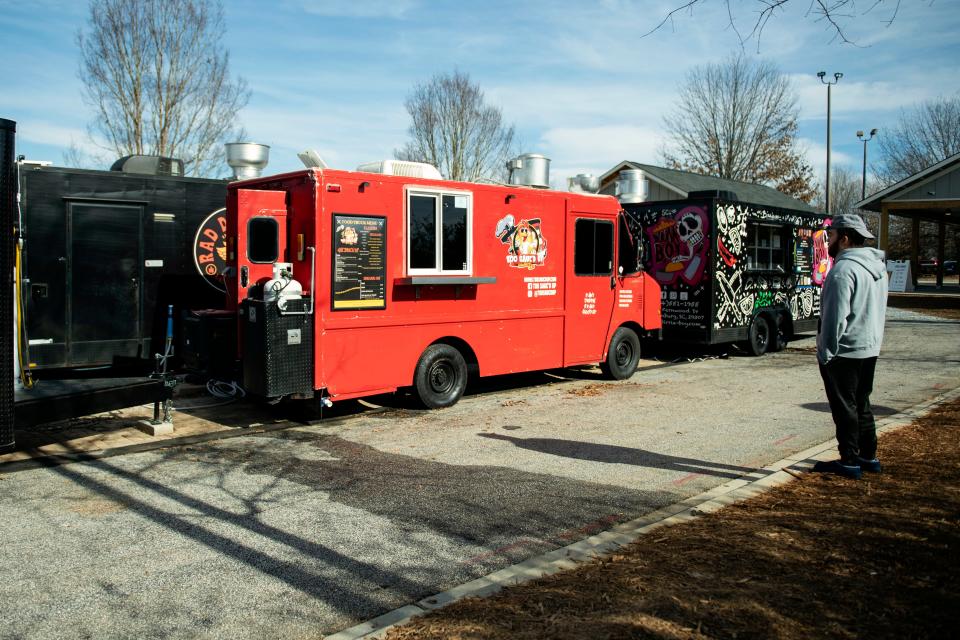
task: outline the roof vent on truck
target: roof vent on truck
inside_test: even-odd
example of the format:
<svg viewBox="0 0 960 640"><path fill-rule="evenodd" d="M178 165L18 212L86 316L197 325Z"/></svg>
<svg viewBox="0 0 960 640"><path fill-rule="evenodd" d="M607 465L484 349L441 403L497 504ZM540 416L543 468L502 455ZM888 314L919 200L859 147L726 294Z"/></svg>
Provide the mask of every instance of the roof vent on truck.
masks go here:
<svg viewBox="0 0 960 640"><path fill-rule="evenodd" d="M184 176L184 165L182 159L153 155L134 154L121 157L112 164L110 171L159 176Z"/></svg>
<svg viewBox="0 0 960 640"><path fill-rule="evenodd" d="M269 160L269 145L250 142L225 143L226 153L226 161L233 171L232 180L242 180L260 177Z"/></svg>
<svg viewBox="0 0 960 640"><path fill-rule="evenodd" d="M384 161L370 162L359 165L356 170L357 172L376 173L386 175L393 175L407 177L434 179L441 180L443 178L438 169L430 164L425 163L397 160L382 160Z"/></svg>
<svg viewBox="0 0 960 640"><path fill-rule="evenodd" d="M549 189L549 177L550 159L541 154L531 153L525 153L507 161L506 166L509 173L508 184L526 186L544 189Z"/></svg>

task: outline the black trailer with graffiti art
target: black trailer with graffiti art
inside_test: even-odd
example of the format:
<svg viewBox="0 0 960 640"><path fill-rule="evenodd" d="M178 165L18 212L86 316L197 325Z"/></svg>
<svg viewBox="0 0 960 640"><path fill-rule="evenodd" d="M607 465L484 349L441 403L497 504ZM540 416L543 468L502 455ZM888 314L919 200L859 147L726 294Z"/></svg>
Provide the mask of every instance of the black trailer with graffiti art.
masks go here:
<svg viewBox="0 0 960 640"><path fill-rule="evenodd" d="M624 204L633 234L643 239L645 269L662 287L662 338L668 341L696 344L740 343L750 354L757 355L782 349L794 335L816 331L819 318L821 286L833 260L828 256L824 226L827 217L815 212L780 208L742 202L730 191L694 192L685 200Z"/></svg>

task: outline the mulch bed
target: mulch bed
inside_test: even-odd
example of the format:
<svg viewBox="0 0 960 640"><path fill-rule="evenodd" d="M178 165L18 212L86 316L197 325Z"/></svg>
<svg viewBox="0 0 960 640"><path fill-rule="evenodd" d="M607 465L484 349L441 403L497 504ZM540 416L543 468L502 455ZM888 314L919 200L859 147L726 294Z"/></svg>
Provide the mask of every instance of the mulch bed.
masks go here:
<svg viewBox="0 0 960 640"><path fill-rule="evenodd" d="M467 598L388 632L387 639L660 638L954 638L960 608L960 399L881 439L880 452L885 471L856 481L812 473L751 500L677 526L656 530L616 555L573 570L505 590L489 598Z"/></svg>

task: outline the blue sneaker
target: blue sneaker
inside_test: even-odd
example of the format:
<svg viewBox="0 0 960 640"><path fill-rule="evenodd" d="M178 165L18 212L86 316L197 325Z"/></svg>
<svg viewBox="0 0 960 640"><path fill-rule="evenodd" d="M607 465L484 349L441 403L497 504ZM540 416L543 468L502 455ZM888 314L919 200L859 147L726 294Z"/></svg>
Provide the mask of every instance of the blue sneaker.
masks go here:
<svg viewBox="0 0 960 640"><path fill-rule="evenodd" d="M822 473L831 473L858 480L862 477L862 472L861 467L856 464L848 464L842 460L827 461L819 461L813 466L812 471Z"/></svg>
<svg viewBox="0 0 960 640"><path fill-rule="evenodd" d="M862 471L872 473L881 473L881 463L877 458L867 459L856 457L856 462Z"/></svg>

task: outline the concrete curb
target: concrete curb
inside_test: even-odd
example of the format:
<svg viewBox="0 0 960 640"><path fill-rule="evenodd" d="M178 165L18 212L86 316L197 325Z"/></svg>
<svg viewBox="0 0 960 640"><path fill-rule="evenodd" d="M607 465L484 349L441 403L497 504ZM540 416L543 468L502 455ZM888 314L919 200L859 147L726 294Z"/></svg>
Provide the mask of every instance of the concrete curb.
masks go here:
<svg viewBox="0 0 960 640"><path fill-rule="evenodd" d="M488 596L507 586L519 584L576 567L597 558L609 555L656 529L693 520L698 516L759 495L772 488L794 480L794 476L787 470L809 471L815 461L836 458L836 442L831 439L692 497L616 526L606 531L505 568L387 613L324 638L328 640L352 640L380 638L392 627L403 624L415 617L448 605L462 598ZM937 406L960 396L960 387L915 405L902 412L877 420L877 430L880 435L908 425Z"/></svg>

